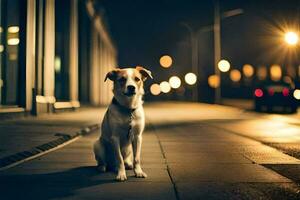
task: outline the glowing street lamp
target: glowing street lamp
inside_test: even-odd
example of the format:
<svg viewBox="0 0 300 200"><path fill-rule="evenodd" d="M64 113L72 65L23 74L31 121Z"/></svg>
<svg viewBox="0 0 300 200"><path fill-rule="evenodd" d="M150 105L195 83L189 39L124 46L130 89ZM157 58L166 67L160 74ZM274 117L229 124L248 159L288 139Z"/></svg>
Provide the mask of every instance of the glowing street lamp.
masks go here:
<svg viewBox="0 0 300 200"><path fill-rule="evenodd" d="M165 68L169 68L172 64L172 62L173 62L171 57L169 55L165 55L161 57L160 60L160 65Z"/></svg>
<svg viewBox="0 0 300 200"><path fill-rule="evenodd" d="M293 46L297 44L299 40L298 34L294 32L290 31L290 32L285 33L284 38L287 44Z"/></svg>
<svg viewBox="0 0 300 200"><path fill-rule="evenodd" d="M194 85L197 81L197 76L193 73L187 73L185 76L185 82L190 85Z"/></svg>
<svg viewBox="0 0 300 200"><path fill-rule="evenodd" d="M225 72L229 71L230 67L230 63L226 60L222 59L224 60L220 60L218 63L218 67L221 72Z"/></svg>
<svg viewBox="0 0 300 200"><path fill-rule="evenodd" d="M161 92L161 90L160 85L155 83L156 84L152 84L150 88L150 91L152 95L156 96L160 94Z"/></svg>
<svg viewBox="0 0 300 200"><path fill-rule="evenodd" d="M241 74L239 70L235 69L234 69L230 71L230 79L234 82L239 82L241 78Z"/></svg>
<svg viewBox="0 0 300 200"><path fill-rule="evenodd" d="M164 82L161 82L159 86L160 86L160 90L164 93L166 93L170 92L171 88L169 83L166 81L162 81Z"/></svg>
<svg viewBox="0 0 300 200"><path fill-rule="evenodd" d="M244 65L242 71L243 69L243 75L244 73L245 77L249 78L253 76L254 72L254 70L253 66L249 64L246 64Z"/></svg>
<svg viewBox="0 0 300 200"><path fill-rule="evenodd" d="M217 75L215 74L208 77L208 83L210 87L214 88L218 88L220 85L220 77Z"/></svg>
<svg viewBox="0 0 300 200"><path fill-rule="evenodd" d="M172 88L176 89L180 87L181 83L181 82L180 78L176 76L172 76L169 80L169 83Z"/></svg>
<svg viewBox="0 0 300 200"><path fill-rule="evenodd" d="M279 81L281 79L282 75L282 70L280 66L278 65L272 65L270 69L271 80L275 81Z"/></svg>

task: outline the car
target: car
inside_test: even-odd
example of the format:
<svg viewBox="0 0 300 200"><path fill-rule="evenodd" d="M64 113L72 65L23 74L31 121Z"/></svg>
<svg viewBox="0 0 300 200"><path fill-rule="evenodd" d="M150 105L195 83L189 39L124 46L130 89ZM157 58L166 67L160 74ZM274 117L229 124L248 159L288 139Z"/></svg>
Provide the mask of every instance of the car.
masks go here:
<svg viewBox="0 0 300 200"><path fill-rule="evenodd" d="M284 82L265 82L260 84L256 87L255 88L253 93L254 97L255 111L259 112L265 110L268 112L271 112L277 110L283 111L287 111L291 113L293 113L297 112L298 103L296 99L294 98L293 94L294 90L294 86L291 84Z"/></svg>

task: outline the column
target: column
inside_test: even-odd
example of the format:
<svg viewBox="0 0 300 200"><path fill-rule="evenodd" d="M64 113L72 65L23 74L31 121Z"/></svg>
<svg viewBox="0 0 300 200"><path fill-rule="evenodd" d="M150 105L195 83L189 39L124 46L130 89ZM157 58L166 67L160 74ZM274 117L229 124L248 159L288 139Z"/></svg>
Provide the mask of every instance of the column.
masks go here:
<svg viewBox="0 0 300 200"><path fill-rule="evenodd" d="M53 0L46 0L45 11L45 31L44 44L45 42L44 49L44 71L43 75L44 91L44 96L54 96L54 87L55 75L54 68L55 46L55 1Z"/></svg>

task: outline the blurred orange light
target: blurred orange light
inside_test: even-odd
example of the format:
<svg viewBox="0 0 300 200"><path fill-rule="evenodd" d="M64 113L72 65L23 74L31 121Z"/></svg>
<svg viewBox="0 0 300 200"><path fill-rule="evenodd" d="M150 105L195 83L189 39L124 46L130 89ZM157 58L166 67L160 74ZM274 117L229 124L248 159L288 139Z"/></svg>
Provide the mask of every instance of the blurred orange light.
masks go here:
<svg viewBox="0 0 300 200"><path fill-rule="evenodd" d="M230 74L230 78L233 82L237 82L240 81L241 78L241 74L239 70L233 69L235 70L231 70Z"/></svg>
<svg viewBox="0 0 300 200"><path fill-rule="evenodd" d="M158 84L152 84L150 88L150 91L152 95L156 96L160 94L161 92L160 85Z"/></svg>
<svg viewBox="0 0 300 200"><path fill-rule="evenodd" d="M210 87L214 88L218 88L220 85L220 77L217 75L212 75L208 77L208 83Z"/></svg>
<svg viewBox="0 0 300 200"><path fill-rule="evenodd" d="M254 72L254 70L253 66L249 64L245 64L243 67L243 74L246 76L244 77L251 78L249 77L253 76Z"/></svg>
<svg viewBox="0 0 300 200"><path fill-rule="evenodd" d="M260 66L257 71L257 76L259 80L265 80L267 76L267 68L264 66Z"/></svg>
<svg viewBox="0 0 300 200"><path fill-rule="evenodd" d="M280 66L278 65L272 65L270 69L271 80L275 81L279 81L281 79L282 75L282 71Z"/></svg>
<svg viewBox="0 0 300 200"><path fill-rule="evenodd" d="M169 68L172 64L172 62L173 62L171 57L169 55L165 55L161 57L160 60L160 65L165 68Z"/></svg>

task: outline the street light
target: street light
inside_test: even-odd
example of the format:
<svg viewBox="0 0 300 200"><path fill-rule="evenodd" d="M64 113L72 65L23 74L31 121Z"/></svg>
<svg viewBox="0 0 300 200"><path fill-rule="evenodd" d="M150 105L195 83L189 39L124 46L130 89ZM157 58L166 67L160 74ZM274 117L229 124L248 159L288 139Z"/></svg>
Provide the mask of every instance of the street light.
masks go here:
<svg viewBox="0 0 300 200"><path fill-rule="evenodd" d="M271 80L275 81L279 81L281 79L282 75L282 70L280 66L278 65L272 65L270 68L270 70Z"/></svg>
<svg viewBox="0 0 300 200"><path fill-rule="evenodd" d="M220 86L220 77L217 75L215 74L208 77L208 82L209 86L216 89L217 88Z"/></svg>
<svg viewBox="0 0 300 200"><path fill-rule="evenodd" d="M190 85L192 85L196 84L197 80L197 78L196 74L192 73L187 73L185 76L185 82Z"/></svg>
<svg viewBox="0 0 300 200"><path fill-rule="evenodd" d="M194 31L192 27L186 23L181 23L182 26L186 27L190 34L191 50L191 54L192 72L196 75L198 75L198 41L197 37L199 30L198 31ZM198 100L198 85L196 81L195 80L195 85L193 89L192 96L193 100L197 102ZM192 85L191 83L190 85Z"/></svg>
<svg viewBox="0 0 300 200"><path fill-rule="evenodd" d="M222 59L224 60L220 60L218 63L218 69L222 72L228 72L230 68L230 63L226 60Z"/></svg>
<svg viewBox="0 0 300 200"><path fill-rule="evenodd" d="M287 44L293 46L297 44L299 39L298 34L294 32L290 31L286 33L285 32L284 38Z"/></svg>
<svg viewBox="0 0 300 200"><path fill-rule="evenodd" d="M166 93L170 92L171 88L169 83L166 81L162 81L164 82L161 82L159 86L160 86L160 88L161 92Z"/></svg>
<svg viewBox="0 0 300 200"><path fill-rule="evenodd" d="M219 0L214 0L214 24L213 28L214 32L214 65L215 75L219 77L219 79L221 75L219 70L218 67L218 63L221 59L221 23L220 8L220 4ZM244 13L243 9L238 8L238 9L231 10L226 12L223 14L222 19L239 15ZM215 90L215 102L217 103L221 103L221 87L217 87ZM220 81L220 86L221 84L221 78Z"/></svg>
<svg viewBox="0 0 300 200"><path fill-rule="evenodd" d="M171 87L172 88L176 89L180 87L181 83L181 82L180 78L176 76L172 76L171 78L170 76L169 83Z"/></svg>
<svg viewBox="0 0 300 200"><path fill-rule="evenodd" d="M235 69L234 69L230 71L230 79L234 82L239 82L241 78L241 74L239 70Z"/></svg>
<svg viewBox="0 0 300 200"><path fill-rule="evenodd" d="M254 72L254 70L253 66L249 64L246 64L244 65L242 71L243 69L243 75L244 73L245 77L249 78L253 76Z"/></svg>
<svg viewBox="0 0 300 200"><path fill-rule="evenodd" d="M152 95L156 96L160 94L161 92L160 85L155 83L156 84L152 84L150 88L150 91Z"/></svg>
<svg viewBox="0 0 300 200"><path fill-rule="evenodd" d="M173 62L171 56L167 55L165 55L161 57L160 60L160 65L165 68L169 68L171 66Z"/></svg>

